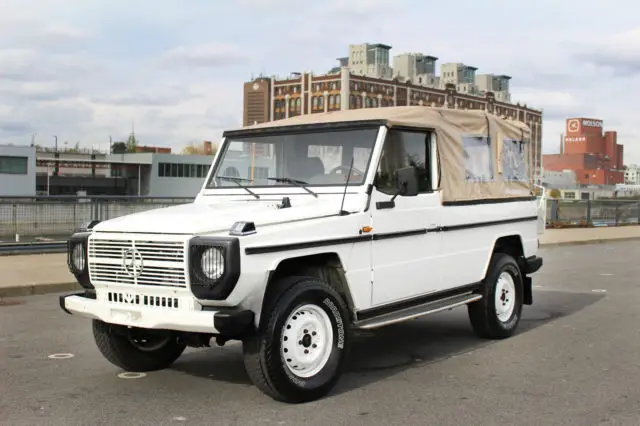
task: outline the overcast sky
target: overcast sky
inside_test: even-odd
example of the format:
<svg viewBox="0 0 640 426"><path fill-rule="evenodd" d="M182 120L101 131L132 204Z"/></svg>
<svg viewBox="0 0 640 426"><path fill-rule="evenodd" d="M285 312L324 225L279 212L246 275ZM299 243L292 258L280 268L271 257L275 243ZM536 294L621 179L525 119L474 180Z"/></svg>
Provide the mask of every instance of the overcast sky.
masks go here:
<svg viewBox="0 0 640 426"><path fill-rule="evenodd" d="M231 1L213 0L0 0L0 143L28 144L34 136L37 144L53 146L55 134L61 144L107 147L110 135L115 140L126 138L133 124L141 143L180 149L188 143L219 139L222 130L242 124L242 83L258 73L284 75L294 70L324 73L338 62L334 58L347 55L349 43L378 42L392 45L391 55L418 51L440 58L439 62L462 62L478 67L478 72L511 74L512 99L544 110L544 152L557 152L565 117L584 116L602 119L606 130L617 130L619 142L625 144L625 163L640 162L640 132L637 127L640 95L640 2L629 0L538 0L534 2L486 0L437 1L423 0L235 0Z"/></svg>

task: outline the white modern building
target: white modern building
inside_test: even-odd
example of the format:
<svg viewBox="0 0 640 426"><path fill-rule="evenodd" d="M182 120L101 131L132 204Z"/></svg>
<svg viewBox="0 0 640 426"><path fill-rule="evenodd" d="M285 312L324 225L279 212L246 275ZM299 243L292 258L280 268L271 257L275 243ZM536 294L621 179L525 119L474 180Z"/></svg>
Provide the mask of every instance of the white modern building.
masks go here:
<svg viewBox="0 0 640 426"><path fill-rule="evenodd" d="M626 167L624 175L625 184L632 185L640 185L640 166L635 164L631 164Z"/></svg>
<svg viewBox="0 0 640 426"><path fill-rule="evenodd" d="M36 147L24 146L0 146L0 197L48 195L123 195L134 196L191 198L196 196L202 185L214 158L214 155L187 155L156 153L134 153L118 154L58 152L36 152Z"/></svg>
<svg viewBox="0 0 640 426"><path fill-rule="evenodd" d="M30 196L34 196L36 192L36 147L27 146L0 145L0 197Z"/></svg>

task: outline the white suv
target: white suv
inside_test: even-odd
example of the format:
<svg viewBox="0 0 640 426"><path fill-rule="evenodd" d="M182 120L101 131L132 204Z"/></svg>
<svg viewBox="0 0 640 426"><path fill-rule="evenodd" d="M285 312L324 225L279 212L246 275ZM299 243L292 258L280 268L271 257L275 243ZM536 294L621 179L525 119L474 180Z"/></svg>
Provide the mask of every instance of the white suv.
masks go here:
<svg viewBox="0 0 640 426"><path fill-rule="evenodd" d="M92 319L96 344L107 360L128 371L149 371L169 367L187 347L208 346L213 337L221 345L231 339L242 340L247 373L261 390L277 400L296 402L315 400L329 393L341 375L354 329L372 329L467 304L471 325L479 336L503 339L516 331L524 304L532 304L532 273L539 269L537 221L539 214L529 168L529 129L522 123L502 119L484 112L418 107L396 107L311 114L227 132L200 193L194 203L133 214L99 223L69 238L68 265L86 291L59 298L64 311Z"/></svg>

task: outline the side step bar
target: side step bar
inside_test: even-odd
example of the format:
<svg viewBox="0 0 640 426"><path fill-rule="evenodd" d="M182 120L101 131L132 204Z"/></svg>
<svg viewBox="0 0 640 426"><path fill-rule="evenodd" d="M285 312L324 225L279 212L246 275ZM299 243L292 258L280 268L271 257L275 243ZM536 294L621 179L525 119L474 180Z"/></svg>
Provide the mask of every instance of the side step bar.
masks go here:
<svg viewBox="0 0 640 426"><path fill-rule="evenodd" d="M472 293L468 293L426 303L410 307L397 311L388 313L375 317L355 322L353 326L357 329L373 329L404 321L413 319L430 314L450 309L470 303L481 299L483 295Z"/></svg>

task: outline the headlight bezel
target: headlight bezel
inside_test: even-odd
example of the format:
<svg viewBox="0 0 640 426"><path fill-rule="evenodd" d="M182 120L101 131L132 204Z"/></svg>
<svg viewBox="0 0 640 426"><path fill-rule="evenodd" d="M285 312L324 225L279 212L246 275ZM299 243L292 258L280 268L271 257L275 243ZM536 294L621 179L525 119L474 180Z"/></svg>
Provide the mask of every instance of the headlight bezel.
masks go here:
<svg viewBox="0 0 640 426"><path fill-rule="evenodd" d="M91 284L89 276L88 259L88 239L91 234L90 230L89 232L82 232L74 233L67 241L67 263L69 271L73 274L80 285L86 289L94 289L94 286ZM76 267L73 256L77 246L81 246L82 248L83 262L84 264L82 269Z"/></svg>
<svg viewBox="0 0 640 426"><path fill-rule="evenodd" d="M204 237L198 236L189 240L188 249L188 270L191 291L196 298L206 300L222 300L226 299L235 287L240 275L240 250L238 238L226 237ZM223 258L223 270L222 274L219 278L215 279L208 278L203 269L202 258L206 250L215 248L221 251Z"/></svg>

